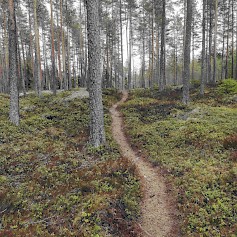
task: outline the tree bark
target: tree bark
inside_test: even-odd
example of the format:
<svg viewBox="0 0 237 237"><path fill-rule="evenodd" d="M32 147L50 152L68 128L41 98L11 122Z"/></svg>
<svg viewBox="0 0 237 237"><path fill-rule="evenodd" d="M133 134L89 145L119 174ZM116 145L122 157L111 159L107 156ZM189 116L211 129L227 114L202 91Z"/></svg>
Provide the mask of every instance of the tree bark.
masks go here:
<svg viewBox="0 0 237 237"><path fill-rule="evenodd" d="M200 93L203 97L204 93L205 86L206 80L205 76L206 74L206 69L205 65L206 65L205 61L206 57L205 55L206 49L205 51L206 45L206 0L203 0L203 11L202 28L202 52L201 69L201 78Z"/></svg>
<svg viewBox="0 0 237 237"><path fill-rule="evenodd" d="M35 34L35 38L36 54L35 61L36 75L35 75L37 79L37 91L39 98L42 94L41 87L41 63L40 50L39 33L38 23L37 14L37 0L34 0L34 20Z"/></svg>
<svg viewBox="0 0 237 237"><path fill-rule="evenodd" d="M216 64L217 58L217 28L218 12L218 0L215 0L215 19L214 34L214 49L213 64L213 76L212 83L215 84L216 82L217 74L216 72L217 68Z"/></svg>
<svg viewBox="0 0 237 237"><path fill-rule="evenodd" d="M10 121L14 124L18 126L20 122L19 109L19 98L18 85L18 81L17 64L18 66L17 57L17 36L16 25L15 10L14 1L12 0L8 0L8 4L9 16L8 20L9 40L9 70L10 90L10 114L9 112Z"/></svg>
<svg viewBox="0 0 237 237"><path fill-rule="evenodd" d="M123 91L124 87L124 77L123 62L123 39L122 24L122 1L120 0L120 39L121 49L120 47L121 53L121 82L119 82L120 86L120 90L121 88Z"/></svg>
<svg viewBox="0 0 237 237"><path fill-rule="evenodd" d="M86 0L87 10L87 20L88 42L88 66L89 64L88 73L89 86L90 104L90 142L92 146L97 147L101 145L105 142L104 121L103 107L102 98L102 91L101 86L102 82L101 57L101 44L100 34L99 11L98 13L99 5L99 0Z"/></svg>
<svg viewBox="0 0 237 237"><path fill-rule="evenodd" d="M55 69L55 54L54 37L54 31L53 14L53 7L52 0L50 0L50 5L51 21L51 56L52 70L51 74L52 78L51 80L52 82L52 86L53 94L56 95L56 86Z"/></svg>
<svg viewBox="0 0 237 237"><path fill-rule="evenodd" d="M188 104L189 103L189 99L190 75L190 54L191 36L192 17L192 6L193 0L189 0L188 2L187 0L187 10L186 27L185 38L184 57L184 64L183 83L183 97L182 101L184 104Z"/></svg>
<svg viewBox="0 0 237 237"><path fill-rule="evenodd" d="M163 91L165 87L165 80L166 82L165 73L165 63L166 65L165 58L165 34L166 16L166 0L163 0L162 7L162 17L161 34L161 47L160 54L161 52L160 59L160 73L159 90L162 91Z"/></svg>

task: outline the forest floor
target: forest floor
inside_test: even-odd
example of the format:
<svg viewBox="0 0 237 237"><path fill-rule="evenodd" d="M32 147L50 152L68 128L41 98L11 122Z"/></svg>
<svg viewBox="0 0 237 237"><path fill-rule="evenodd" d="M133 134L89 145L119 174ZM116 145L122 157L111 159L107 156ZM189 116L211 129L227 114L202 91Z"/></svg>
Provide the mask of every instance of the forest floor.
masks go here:
<svg viewBox="0 0 237 237"><path fill-rule="evenodd" d="M105 110L105 124L107 141L106 145L95 149L88 145L89 117L89 102L87 98L80 99L88 94L81 89L74 92L60 92L56 96L46 92L40 97L34 94L29 94L20 98L20 107L21 123L17 128L8 121L9 105L9 95L0 94L0 219L0 237L51 236L97 237L102 236L126 236L135 237L139 236L134 231L134 226L139 212L140 188L134 165L121 156L118 150L118 145L114 142L110 131L111 119L109 115L109 109L120 97L115 90L104 90L103 99Z"/></svg>
<svg viewBox="0 0 237 237"><path fill-rule="evenodd" d="M79 90L76 90L72 91L70 95L64 100L68 101L78 98L87 98L89 97L89 93L86 88L81 87ZM42 93L48 94L52 94L54 93L50 90L43 90ZM30 91L26 93L27 95L31 94L35 94L35 91ZM64 90L57 90L57 94L60 93L64 92ZM19 93L19 96L22 97L24 96L24 93L20 92L22 93Z"/></svg>
<svg viewBox="0 0 237 237"><path fill-rule="evenodd" d="M138 157L136 153L131 147L127 139L123 130L123 119L121 114L118 109L118 106L125 102L128 97L128 93L123 91L123 95L122 99L111 107L110 112L112 116L112 131L114 139L115 139L120 147L121 152L124 157L128 159L134 163L138 171L139 175L141 179L141 184L143 192L143 197L141 211L141 222L140 227L142 230L144 236L160 237L167 236L171 237L174 236L179 236L178 231L178 225L176 208L175 203L170 192L166 184L165 179L162 175L160 171L157 167L152 167L152 165L141 157Z"/></svg>
<svg viewBox="0 0 237 237"><path fill-rule="evenodd" d="M154 166L160 167L169 191L176 200L180 224L179 228L182 236L188 237L211 236L216 237L223 236L227 237L237 236L237 160L237 122L237 98L237 82L230 79L222 82L215 87L207 86L204 97L199 95L199 86L193 87L190 91L191 103L185 107L181 102L183 92L178 88L167 88L165 92L160 92L156 89L138 89L130 91L127 101L120 104L120 111L123 117L123 129L132 149Z"/></svg>

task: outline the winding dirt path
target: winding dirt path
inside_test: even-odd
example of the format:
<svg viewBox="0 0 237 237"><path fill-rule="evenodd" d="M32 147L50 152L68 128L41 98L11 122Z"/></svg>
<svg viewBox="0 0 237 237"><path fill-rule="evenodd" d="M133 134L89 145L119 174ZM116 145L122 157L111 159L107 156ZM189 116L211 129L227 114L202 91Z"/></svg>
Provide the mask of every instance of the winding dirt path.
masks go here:
<svg viewBox="0 0 237 237"><path fill-rule="evenodd" d="M119 145L123 156L134 162L140 174L142 187L144 194L142 205L142 218L140 226L142 231L142 237L176 237L180 235L177 233L177 229L176 212L171 195L169 194L166 186L165 181L163 176L159 174L159 170L157 168L153 168L149 163L145 161L141 158L136 155L135 151L133 151L127 140L123 130L123 121L122 116L117 107L126 101L128 97L128 93L123 91L123 96L121 100L110 108L110 112L112 116L112 130L113 136Z"/></svg>

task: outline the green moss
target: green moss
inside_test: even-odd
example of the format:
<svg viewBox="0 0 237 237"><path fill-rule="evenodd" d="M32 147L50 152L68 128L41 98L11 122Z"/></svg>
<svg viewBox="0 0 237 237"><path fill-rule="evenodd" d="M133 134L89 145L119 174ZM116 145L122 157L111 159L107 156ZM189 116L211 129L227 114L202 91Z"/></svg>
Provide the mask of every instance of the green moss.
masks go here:
<svg viewBox="0 0 237 237"><path fill-rule="evenodd" d="M107 90L104 97L106 114L105 115L107 139L107 144L97 149L91 149L88 145L88 130L89 120L88 99L77 99L65 102L64 98L71 92L60 93L55 97L51 95L44 95L41 99L32 94L20 99L21 111L21 123L19 127L15 127L8 122L8 116L9 96L0 95L1 110L0 117L0 127L1 131L0 140L0 202L1 221L0 236L110 236L118 233L118 228L108 216L110 211L116 207L119 211L123 211L128 225L130 220L135 218L138 212L139 192L139 186L138 181L135 177L135 171L133 165L122 159L110 133L110 124L111 120L108 114L108 109L112 101L116 101L118 94L114 91ZM116 203L120 203L127 198L133 200L133 204L124 202L124 210L119 209ZM128 194L126 190L136 190Z"/></svg>
<svg viewBox="0 0 237 237"><path fill-rule="evenodd" d="M225 79L227 80L223 80L220 85L219 85L217 89L218 93L222 95L229 94L237 94L237 81L233 79Z"/></svg>
<svg viewBox="0 0 237 237"><path fill-rule="evenodd" d="M134 91L131 95L127 103L125 103L122 109L126 122L126 130L130 137L133 145L140 149L153 164L162 166L167 172L169 181L173 183L177 198L179 208L183 216L183 236L231 236L236 234L237 224L236 207L237 197L236 187L237 181L235 169L236 165L230 158L230 151L223 146L223 141L232 134L236 134L237 128L237 109L235 104L227 105L223 101L225 97L221 100L216 93L215 101L213 101L215 90L213 88L213 97L209 97L202 99L196 96L196 92L192 94L192 103L187 107L180 105L179 102L175 102L176 94L172 97L152 91Z"/></svg>

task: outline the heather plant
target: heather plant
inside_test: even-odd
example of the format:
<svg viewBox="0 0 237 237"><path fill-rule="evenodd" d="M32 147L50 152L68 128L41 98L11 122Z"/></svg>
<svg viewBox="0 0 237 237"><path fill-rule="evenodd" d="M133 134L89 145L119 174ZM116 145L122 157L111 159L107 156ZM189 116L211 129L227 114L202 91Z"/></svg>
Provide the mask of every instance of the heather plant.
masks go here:
<svg viewBox="0 0 237 237"><path fill-rule="evenodd" d="M134 147L146 157L153 165L157 165L161 167L165 170L166 177L173 186L172 190L176 198L182 219L182 230L183 236L235 236L237 228L236 205L237 201L236 190L237 181L236 162L236 138L237 124L235 123L237 116L236 102L230 103L226 103L226 98L230 95L224 94L220 97L215 88L208 88L204 98L199 97L197 89L191 90L191 96L192 103L187 106L183 106L176 100L178 91L174 93L170 91L161 93L147 90L144 92L137 90L133 91L128 101L124 104L122 109L125 119L125 128L130 140Z"/></svg>

